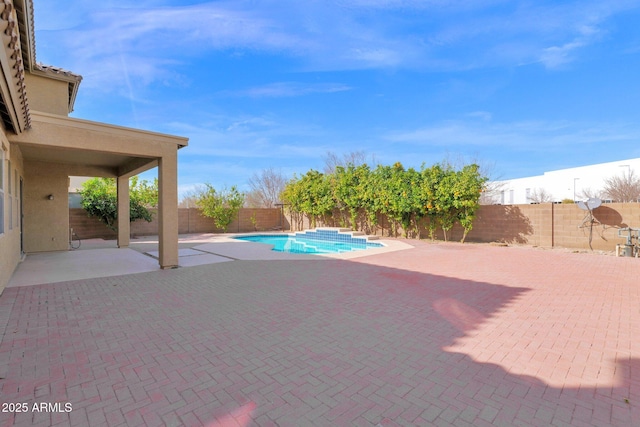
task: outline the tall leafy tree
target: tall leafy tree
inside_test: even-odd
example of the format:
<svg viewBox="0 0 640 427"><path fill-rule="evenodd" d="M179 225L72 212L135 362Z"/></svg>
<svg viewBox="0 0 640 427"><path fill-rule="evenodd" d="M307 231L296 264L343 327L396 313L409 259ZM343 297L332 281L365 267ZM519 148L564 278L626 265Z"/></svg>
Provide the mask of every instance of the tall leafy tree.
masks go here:
<svg viewBox="0 0 640 427"><path fill-rule="evenodd" d="M406 238L413 225L419 237L419 221L424 217L428 218L429 234L433 240L437 227L442 229L446 240L455 223L459 222L463 229L463 242L471 228L479 203L479 199L487 179L476 164L467 165L456 171L449 163L436 164L428 168L423 165L419 172L412 168L405 169L400 162L391 166L379 165L372 171L366 164L356 165L352 164L335 166L334 172L328 175L312 170L300 178L295 178L288 183L283 193L291 211L308 215L314 227L317 219L329 214L338 207L345 223L344 216L347 212L352 228L357 228L357 216L364 213L370 225L376 226L378 214L386 216L391 221L392 231L395 235L400 225Z"/></svg>
<svg viewBox="0 0 640 427"><path fill-rule="evenodd" d="M463 228L463 235L461 240L463 243L471 229L476 216L476 212L480 205L479 201L483 190L488 178L482 175L477 164L465 165L461 170L456 172L456 177L452 191L453 202L452 203L457 220Z"/></svg>
<svg viewBox="0 0 640 427"><path fill-rule="evenodd" d="M288 182L282 194L283 200L287 203L289 208L292 212L305 214L308 217L312 227L316 226L317 220L330 214L336 206L336 201L333 196L332 180L331 177L315 170L310 170L306 174L299 178L295 177Z"/></svg>
<svg viewBox="0 0 640 427"><path fill-rule="evenodd" d="M396 233L398 225L402 226L404 237L408 237L408 232L410 228L411 222L415 215L416 211L416 204L415 191L418 187L419 175L412 167L406 170L401 163L397 162L392 166L379 166L376 170L378 177L379 193L381 201L381 212L393 221L393 232Z"/></svg>
<svg viewBox="0 0 640 427"><path fill-rule="evenodd" d="M434 240L438 224L436 204L436 193L439 182L443 173L443 171L439 164L428 168L423 164L420 172L421 176L420 182L420 186L418 190L418 211L420 217L427 217L428 221L427 225L430 238Z"/></svg>
<svg viewBox="0 0 640 427"><path fill-rule="evenodd" d="M358 165L350 164L345 167L341 166L336 166L333 178L333 189L336 202L339 208L348 212L350 224L353 229L358 230L357 220L359 211L367 208L371 195L367 187L370 183L370 176L371 172L368 165L364 164Z"/></svg>
<svg viewBox="0 0 640 427"><path fill-rule="evenodd" d="M456 219L456 215L454 203L454 189L456 182L456 173L450 165L446 164L441 167L439 179L436 186L435 197L435 217L443 232L444 241L448 241L448 232L452 229Z"/></svg>
<svg viewBox="0 0 640 427"><path fill-rule="evenodd" d="M217 191L210 183L205 183L204 187L199 189L196 196L196 204L204 216L212 218L216 226L226 232L230 224L237 216L240 209L244 203L244 195L238 191L235 186Z"/></svg>
<svg viewBox="0 0 640 427"><path fill-rule="evenodd" d="M82 206L89 215L97 218L109 228L113 230L117 230L117 191L116 180L113 178L93 178L83 183L80 193ZM130 201L130 222L142 219L148 222L152 222L152 215L149 209L157 207L158 201L158 182L156 178L152 183L145 180L140 181L138 177L135 176L130 179L129 185Z"/></svg>
<svg viewBox="0 0 640 427"><path fill-rule="evenodd" d="M331 213L335 205L331 188L331 184L329 179L326 175L314 170L311 170L301 178L300 183L302 190L302 209L309 217L311 222L311 226L315 227L318 219Z"/></svg>

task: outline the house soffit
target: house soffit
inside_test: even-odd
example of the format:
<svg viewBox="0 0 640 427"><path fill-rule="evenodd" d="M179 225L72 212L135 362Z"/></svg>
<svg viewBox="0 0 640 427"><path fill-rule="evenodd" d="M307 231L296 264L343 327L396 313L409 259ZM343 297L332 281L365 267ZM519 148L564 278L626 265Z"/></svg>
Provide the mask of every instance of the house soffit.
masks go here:
<svg viewBox="0 0 640 427"><path fill-rule="evenodd" d="M20 147L24 159L28 161L34 161L54 163L70 165L79 165L113 169L117 170L138 157L114 154L88 150L78 150L50 147L43 147L35 145L25 144L21 144Z"/></svg>
<svg viewBox="0 0 640 427"><path fill-rule="evenodd" d="M161 157L173 154L180 148L188 144L186 138L128 128L101 123L38 112L32 112L33 122L31 130L18 135L8 135L9 141L20 147L25 160L42 161L74 165L114 168L120 172L146 164L151 164Z"/></svg>

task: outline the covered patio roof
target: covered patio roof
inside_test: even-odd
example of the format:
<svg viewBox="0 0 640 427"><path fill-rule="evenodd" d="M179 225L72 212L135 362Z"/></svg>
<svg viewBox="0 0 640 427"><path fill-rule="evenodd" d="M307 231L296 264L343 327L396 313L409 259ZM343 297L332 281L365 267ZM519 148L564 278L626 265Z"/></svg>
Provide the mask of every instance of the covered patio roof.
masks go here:
<svg viewBox="0 0 640 427"><path fill-rule="evenodd" d="M132 176L158 166L159 200L158 210L160 227L159 232L160 266L164 268L178 266L177 233L177 150L187 145L187 138L117 126L40 112L31 111L31 127L27 131L9 136L9 141L19 147L25 162L46 162L58 165L71 175L111 177L118 179L118 247L129 247L130 226L129 221L129 196L128 179Z"/></svg>
<svg viewBox="0 0 640 427"><path fill-rule="evenodd" d="M156 166L159 158L189 144L187 138L123 127L102 123L31 111L31 129L18 135L9 136L10 141L19 145L25 159L61 163L83 171L91 167L100 173L95 176L115 177L127 175L131 176Z"/></svg>

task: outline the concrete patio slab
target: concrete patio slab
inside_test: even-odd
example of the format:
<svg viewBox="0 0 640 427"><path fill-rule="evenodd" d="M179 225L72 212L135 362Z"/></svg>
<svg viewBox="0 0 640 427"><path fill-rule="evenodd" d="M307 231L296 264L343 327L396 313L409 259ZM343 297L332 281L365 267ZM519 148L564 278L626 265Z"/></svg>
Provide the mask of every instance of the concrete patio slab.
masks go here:
<svg viewBox="0 0 640 427"><path fill-rule="evenodd" d="M234 261L229 258L200 252L202 253L200 255L196 255L181 257L179 257L179 263L180 267L188 267L211 264Z"/></svg>
<svg viewBox="0 0 640 427"><path fill-rule="evenodd" d="M231 258L212 254L203 251L189 248L184 248L178 250L179 260L179 267L188 267L200 265L211 264L222 262L228 262L234 260ZM159 255L159 251L150 251L144 253L157 259Z"/></svg>
<svg viewBox="0 0 640 427"><path fill-rule="evenodd" d="M135 273L154 271L159 269L158 261L131 249L107 248L99 249L29 254L24 262L19 264L9 282L7 287L24 286L46 283L52 283L65 281Z"/></svg>
<svg viewBox="0 0 640 427"><path fill-rule="evenodd" d="M79 249L72 251L29 254L19 266L7 286L23 286L73 280L112 276L159 270L157 259L159 255L157 236L145 236L131 240L129 248L117 248L116 240L90 239L83 240ZM241 241L232 238L238 234L193 234L179 236L179 267L187 267L239 260L281 260L324 259L328 258L347 259L411 248L411 245L399 241L385 240L385 247L349 253L322 255L291 254L272 251L270 245Z"/></svg>

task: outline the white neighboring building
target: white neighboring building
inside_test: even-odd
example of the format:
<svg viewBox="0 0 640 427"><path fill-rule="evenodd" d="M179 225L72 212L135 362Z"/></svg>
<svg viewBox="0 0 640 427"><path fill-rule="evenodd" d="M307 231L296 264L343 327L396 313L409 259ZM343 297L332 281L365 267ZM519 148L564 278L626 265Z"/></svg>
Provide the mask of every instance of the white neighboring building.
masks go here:
<svg viewBox="0 0 640 427"><path fill-rule="evenodd" d="M633 171L637 176L640 171L640 158L631 159L546 172L542 175L509 180L497 181L492 182L497 190L493 198L493 204L529 204L535 201L534 195L543 191L550 196L551 201L559 202L566 198L575 201L585 199L587 195L603 197L602 192L607 178L626 175Z"/></svg>

